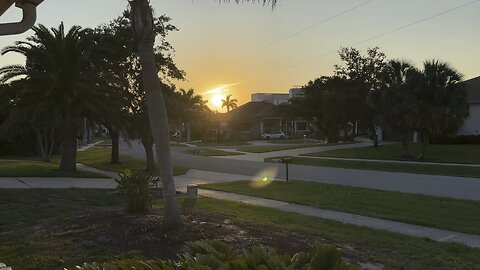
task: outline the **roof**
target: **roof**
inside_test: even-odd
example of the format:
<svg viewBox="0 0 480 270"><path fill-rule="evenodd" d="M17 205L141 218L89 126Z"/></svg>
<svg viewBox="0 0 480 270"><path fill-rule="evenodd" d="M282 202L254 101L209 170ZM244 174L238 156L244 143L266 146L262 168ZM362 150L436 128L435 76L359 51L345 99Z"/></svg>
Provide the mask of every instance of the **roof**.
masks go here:
<svg viewBox="0 0 480 270"><path fill-rule="evenodd" d="M464 81L467 91L467 99L468 103L480 103L480 76L473 78L466 81Z"/></svg>
<svg viewBox="0 0 480 270"><path fill-rule="evenodd" d="M236 119L241 119L246 122L252 121L256 119L270 117L275 117L277 114L274 109L276 107L272 103L264 101L257 102L249 102L225 114L229 117L229 119L235 118Z"/></svg>

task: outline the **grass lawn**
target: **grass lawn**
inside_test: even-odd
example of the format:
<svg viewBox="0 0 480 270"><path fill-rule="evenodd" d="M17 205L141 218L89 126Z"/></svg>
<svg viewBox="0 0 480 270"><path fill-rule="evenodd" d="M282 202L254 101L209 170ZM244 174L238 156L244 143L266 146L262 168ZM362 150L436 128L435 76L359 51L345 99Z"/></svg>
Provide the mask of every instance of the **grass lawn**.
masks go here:
<svg viewBox="0 0 480 270"><path fill-rule="evenodd" d="M244 153L233 152L220 150L218 149L211 149L205 148L203 149L196 149L183 151L183 153L185 153L198 156L227 156L244 155Z"/></svg>
<svg viewBox="0 0 480 270"><path fill-rule="evenodd" d="M229 183L207 184L201 187L205 188L254 196L316 207L374 217L454 231L480 235L480 216L472 213L480 213L480 202L411 194L335 185L298 181L281 182L275 181L263 188L253 188L250 181L237 181Z"/></svg>
<svg viewBox="0 0 480 270"><path fill-rule="evenodd" d="M429 165L427 164L411 164L389 163L362 161L336 160L331 160L303 157L288 157L292 159L292 164L312 166L330 167L352 169L366 170L383 171L409 173L422 174L455 176L480 178L480 167L456 166ZM264 162L272 162L276 159L285 158L283 157L273 157L271 158L266 158Z"/></svg>
<svg viewBox="0 0 480 270"><path fill-rule="evenodd" d="M266 230L271 228L308 234L320 237L328 242L346 247L343 251L348 254L352 249L361 249L361 254L355 254L369 260L380 262L385 265L385 269L477 269L480 264L480 248L474 249L452 243L441 243L426 239L411 237L384 231L370 229L314 217L310 217L298 214L284 212L279 210L264 207L207 198L202 198L196 202L194 207L230 216L234 221L240 224L253 224L257 227Z"/></svg>
<svg viewBox="0 0 480 270"><path fill-rule="evenodd" d="M179 236L174 232L163 233L160 225L155 225L162 219L153 219L139 215L117 215L122 208L122 198L112 191L75 189L61 190L34 190L0 190L0 260L15 269L30 270L44 270L70 268L85 261L95 261L99 262L115 258L145 257L151 259L157 258L150 252L156 252L151 247L169 247L174 240L170 235ZM480 264L480 249L474 249L456 244L435 242L427 239L417 238L345 224L318 218L304 216L272 209L244 204L205 198L201 198L188 206L182 211L200 213L196 218L196 224L186 225L188 233L190 227L194 232L209 224L198 225L198 221L206 220L208 215L220 215L219 223L213 223L212 228L217 232L214 237L222 239L223 233L218 226L226 219L230 220L230 225L238 226L244 233L250 229L256 231L259 237L273 231L295 232L290 236L291 242L301 237L339 246L348 258L361 258L365 261L381 263L388 269L477 269ZM141 252L135 242L150 245ZM128 250L119 253L118 246L109 241L120 244ZM136 233L137 239L128 238L132 232ZM156 207L162 207L162 202L156 201ZM132 224L125 224L125 219L132 221ZM265 240L275 243L275 238ZM92 216L97 218L90 224ZM152 223L144 224L149 219ZM180 233L186 230L181 228Z"/></svg>
<svg viewBox="0 0 480 270"><path fill-rule="evenodd" d="M105 176L94 173L88 172L79 171L71 173L62 172L58 170L58 162L53 161L50 163L34 160L4 160L0 159L0 177L68 177L91 178L104 178Z"/></svg>
<svg viewBox="0 0 480 270"><path fill-rule="evenodd" d="M60 229L53 234L45 236L39 228L46 226L53 229L61 225L61 221L76 214L88 211L121 204L121 198L117 195L113 195L111 191L71 189L57 190L38 189L30 190L14 190L2 189L0 193L1 200L0 206L0 261L16 269L34 270L63 269L63 265L70 266L83 262L85 258L102 261L113 255L109 251L110 247L104 247L93 243L89 245L73 239L65 239L61 234L66 232Z"/></svg>
<svg viewBox="0 0 480 270"><path fill-rule="evenodd" d="M480 164L480 145L437 145L431 144L428 148L426 157L427 161L432 162L461 163ZM401 144L391 144L377 147L354 148L333 150L309 154L308 156L338 157L371 159L388 160L404 160L401 156ZM415 154L420 152L421 144L411 144L411 153Z"/></svg>
<svg viewBox="0 0 480 270"><path fill-rule="evenodd" d="M126 169L135 170L145 170L146 166L146 162L142 160L135 159L131 157L123 155L120 155L120 164L111 164L110 161L111 149L106 147L94 147L82 152L78 152L77 158L77 162L84 164L88 166L94 167L99 169L108 171L121 172ZM188 172L188 168L183 167L179 166L174 166L173 170L173 174L176 176L185 174Z"/></svg>
<svg viewBox="0 0 480 270"><path fill-rule="evenodd" d="M313 143L309 143L307 144L302 144L280 145L265 145L255 146L243 147L237 148L237 151L255 153L262 153L278 151L294 149L313 147L320 147L324 146L339 145L336 143L327 144Z"/></svg>

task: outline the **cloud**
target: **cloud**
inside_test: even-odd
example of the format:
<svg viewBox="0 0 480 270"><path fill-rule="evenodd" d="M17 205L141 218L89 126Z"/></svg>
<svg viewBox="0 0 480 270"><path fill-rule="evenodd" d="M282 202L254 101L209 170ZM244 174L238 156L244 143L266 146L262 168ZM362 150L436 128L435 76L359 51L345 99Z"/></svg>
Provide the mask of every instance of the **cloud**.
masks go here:
<svg viewBox="0 0 480 270"><path fill-rule="evenodd" d="M240 81L235 83L224 84L218 85L218 87L211 89L200 94L202 94L203 95L214 94L218 94L227 93L231 91L227 88L232 87L238 85L244 82L245 81Z"/></svg>

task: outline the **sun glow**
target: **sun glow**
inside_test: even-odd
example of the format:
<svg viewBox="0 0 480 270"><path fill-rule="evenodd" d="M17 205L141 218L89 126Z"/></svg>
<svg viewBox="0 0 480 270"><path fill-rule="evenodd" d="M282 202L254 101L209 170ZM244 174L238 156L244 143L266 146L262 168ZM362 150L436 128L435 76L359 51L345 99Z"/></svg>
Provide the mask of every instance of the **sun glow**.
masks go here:
<svg viewBox="0 0 480 270"><path fill-rule="evenodd" d="M213 104L215 106L219 108L221 108L222 104L222 99L224 99L224 97L220 94L215 94L211 96L210 100L211 104Z"/></svg>
<svg viewBox="0 0 480 270"><path fill-rule="evenodd" d="M224 84L217 85L217 87L206 91L202 93L202 97L208 98L208 102L213 108L211 109L222 109L222 101L230 92L230 87L231 87L235 86L244 82L245 81L239 81L239 82Z"/></svg>

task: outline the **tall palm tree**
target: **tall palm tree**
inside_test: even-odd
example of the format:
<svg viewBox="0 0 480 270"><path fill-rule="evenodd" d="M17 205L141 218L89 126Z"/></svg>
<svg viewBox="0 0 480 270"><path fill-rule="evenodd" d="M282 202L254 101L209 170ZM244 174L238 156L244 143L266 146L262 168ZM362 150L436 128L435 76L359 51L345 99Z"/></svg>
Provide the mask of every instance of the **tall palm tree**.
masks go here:
<svg viewBox="0 0 480 270"><path fill-rule="evenodd" d="M232 95L227 95L226 98L221 100L222 104L222 108L226 107L228 113L231 109L233 109L237 108L237 104L238 100L236 99L231 99Z"/></svg>
<svg viewBox="0 0 480 270"><path fill-rule="evenodd" d="M448 135L456 132L463 124L464 120L468 114L467 94L464 84L461 83L462 75L455 69L446 63L435 60L424 61L424 68L422 74L422 81L421 86L418 90L417 97L420 102L419 106L421 110L418 116L416 129L422 135L423 145L422 150L416 159L424 160L429 142L429 138L433 135Z"/></svg>
<svg viewBox="0 0 480 270"><path fill-rule="evenodd" d="M132 12L131 16L142 72L142 79L146 94L146 98L148 109L150 127L152 131L152 136L154 140L157 157L159 161L158 166L159 174L161 178L165 203L165 225L173 227L181 224L180 208L176 200L176 192L173 177L173 172L170 148L169 133L169 124L161 84L158 77L158 70L155 63L155 52L154 48L155 36L153 12L148 0L129 0ZM263 4L271 2L272 6L276 4L277 0L262 0ZM235 0L237 3L241 0Z"/></svg>
<svg viewBox="0 0 480 270"><path fill-rule="evenodd" d="M130 0L131 9L132 23L134 30L136 43L141 66L142 80L146 96L146 101L148 109L149 121L158 161L158 166L157 166L162 183L163 196L165 201L165 224L169 227L174 227L181 224L180 208L176 199L176 190L173 177L173 166L170 151L170 134L166 108L160 80L159 81L155 53L154 44L156 35L154 29L154 19L152 10L148 0Z"/></svg>
<svg viewBox="0 0 480 270"><path fill-rule="evenodd" d="M415 93L421 82L421 73L412 65L406 61L394 60L390 60L385 68L383 80L385 88L381 90L381 105L386 125L402 133L402 156L406 158L411 158L408 145L408 137L414 130L416 120L421 110Z"/></svg>
<svg viewBox="0 0 480 270"><path fill-rule="evenodd" d="M60 170L68 172L76 171L76 161L77 145L76 141L78 124L83 115L87 113L100 115L100 110L110 107L108 103L98 86L99 82L91 67L90 54L94 45L86 38L88 30L84 30L77 26L73 27L66 33L62 23L58 28L49 29L42 25L33 28L34 34L25 41L16 42L15 45L4 48L2 54L13 52L19 53L27 57L25 66L16 65L0 68L1 81L9 81L22 75L26 77L23 91L20 98L35 107L33 117L49 114L54 114L60 116L61 130L61 155Z"/></svg>

